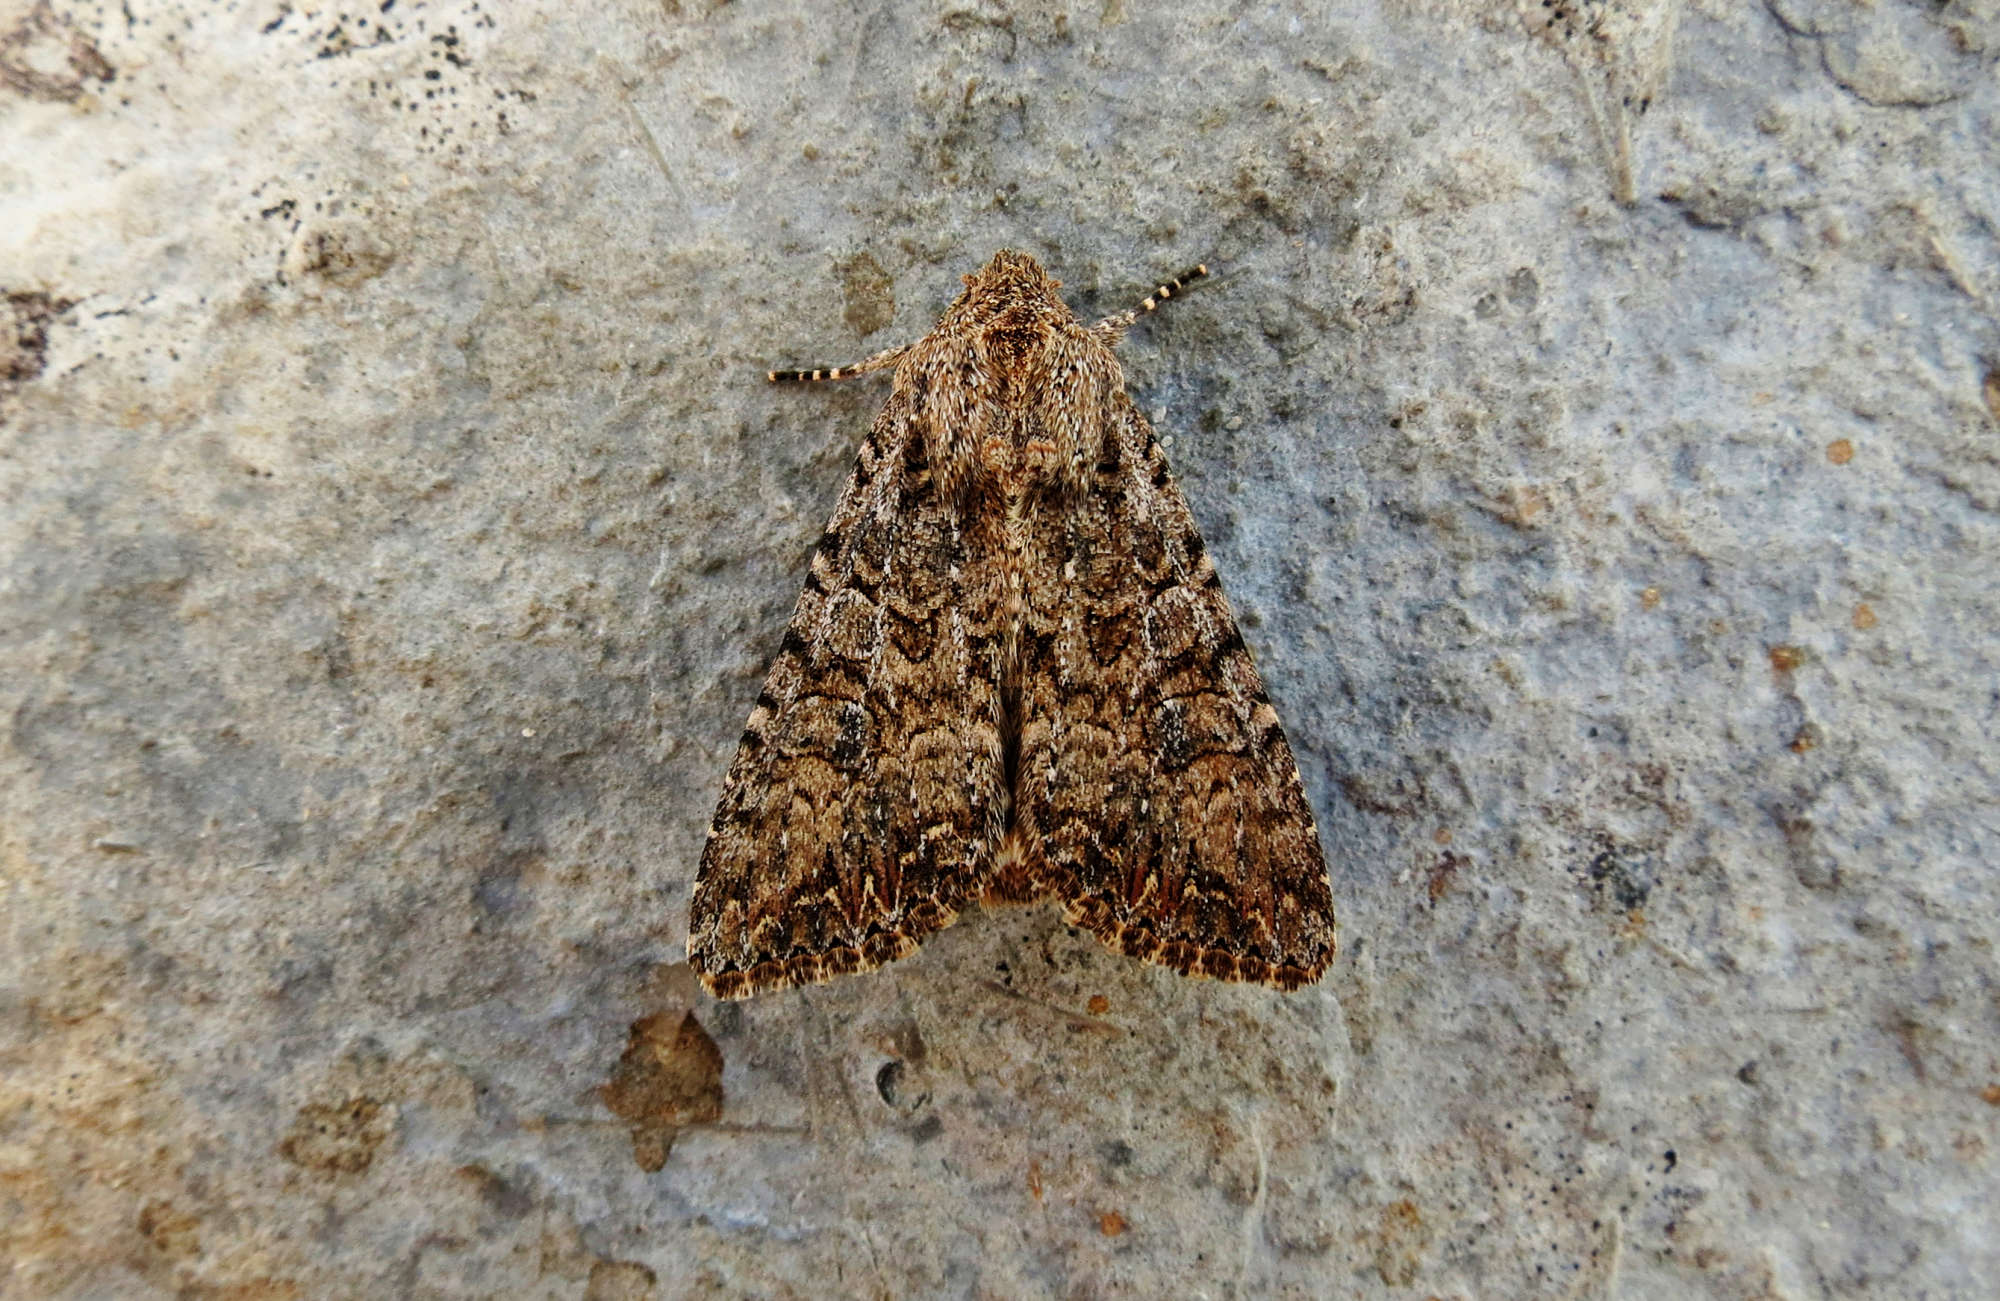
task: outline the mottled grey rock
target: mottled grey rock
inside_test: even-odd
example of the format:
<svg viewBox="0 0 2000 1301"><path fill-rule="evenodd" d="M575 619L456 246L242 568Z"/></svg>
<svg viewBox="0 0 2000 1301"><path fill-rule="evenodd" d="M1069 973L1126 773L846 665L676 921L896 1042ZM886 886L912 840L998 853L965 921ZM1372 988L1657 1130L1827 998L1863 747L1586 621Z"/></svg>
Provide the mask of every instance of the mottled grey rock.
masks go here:
<svg viewBox="0 0 2000 1301"><path fill-rule="evenodd" d="M1982 1297L2000 1268L1996 1233L2000 441L2000 12L1990 0L1377 5L717 3L86 6L16 2L0 28L0 1292L8 1296L1175 1296ZM1032 251L1097 315L1198 259L1220 274L1133 331L1127 372L1170 448L1295 745L1333 862L1345 951L1322 987L1292 996L1185 980L1107 953L1045 908L977 913L884 973L727 1007L701 998L681 962L687 892L715 791L882 381L774 391L765 366L847 362L918 333L999 246Z"/></svg>

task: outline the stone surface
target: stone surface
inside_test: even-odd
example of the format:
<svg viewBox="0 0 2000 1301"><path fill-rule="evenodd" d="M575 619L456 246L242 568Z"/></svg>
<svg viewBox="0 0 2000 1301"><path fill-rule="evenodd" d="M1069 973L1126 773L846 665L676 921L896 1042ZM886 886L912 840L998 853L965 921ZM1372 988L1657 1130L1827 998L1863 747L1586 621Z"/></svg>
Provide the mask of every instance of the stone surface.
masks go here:
<svg viewBox="0 0 2000 1301"><path fill-rule="evenodd" d="M2000 528L2000 12L1991 0L1501 4L773 3L11 4L0 28L0 1294L10 1296L1185 1296L1974 1297L1999 1273L2000 1014L1994 974ZM1196 259L1222 274L1133 332L1130 382L1164 433L1296 746L1334 863L1345 953L1323 987L1290 997L1187 980L1111 956L1040 908L977 914L885 973L733 1006L698 998L680 958L688 886L714 793L881 382L773 391L765 366L845 362L923 331L966 273L1003 245L1034 251L1099 315Z"/></svg>

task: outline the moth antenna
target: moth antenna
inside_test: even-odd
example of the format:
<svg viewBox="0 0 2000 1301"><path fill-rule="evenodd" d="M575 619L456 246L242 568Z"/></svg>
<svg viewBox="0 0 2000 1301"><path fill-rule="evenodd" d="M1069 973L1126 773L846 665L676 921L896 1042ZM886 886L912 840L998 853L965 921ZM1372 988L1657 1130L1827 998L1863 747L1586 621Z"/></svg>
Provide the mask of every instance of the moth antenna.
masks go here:
<svg viewBox="0 0 2000 1301"><path fill-rule="evenodd" d="M1178 276L1158 286L1135 308L1100 320L1091 327L1094 333L1107 336L1114 344L1138 318L1155 310L1164 302L1183 290L1189 284L1210 274L1205 264L1198 264Z"/></svg>
<svg viewBox="0 0 2000 1301"><path fill-rule="evenodd" d="M767 372L767 380L772 383L807 382L849 379L895 365L908 350L909 345L903 345L877 353L857 363L842 366L802 369L772 370Z"/></svg>

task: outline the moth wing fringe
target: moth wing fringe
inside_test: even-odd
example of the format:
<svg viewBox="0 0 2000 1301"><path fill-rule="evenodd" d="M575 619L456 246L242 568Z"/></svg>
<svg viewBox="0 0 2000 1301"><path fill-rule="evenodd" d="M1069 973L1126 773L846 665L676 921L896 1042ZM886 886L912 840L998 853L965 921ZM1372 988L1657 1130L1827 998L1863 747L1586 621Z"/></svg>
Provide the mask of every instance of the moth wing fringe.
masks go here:
<svg viewBox="0 0 2000 1301"><path fill-rule="evenodd" d="M747 968L726 967L710 970L706 954L689 953L689 965L704 988L716 998L735 999L831 981L840 976L871 971L914 954L927 937L955 923L959 910L938 906L913 911L903 926L874 932L859 946L847 945L813 953L797 953L760 961Z"/></svg>
<svg viewBox="0 0 2000 1301"><path fill-rule="evenodd" d="M1289 962L1268 962L1254 954L1229 952L1178 940L1167 940L1138 920L1119 921L1105 900L1086 897L1064 904L1065 922L1091 932L1106 946L1126 956L1174 969L1179 974L1235 983L1258 984L1290 993L1319 981L1335 955L1337 944L1330 936L1323 950L1304 966Z"/></svg>

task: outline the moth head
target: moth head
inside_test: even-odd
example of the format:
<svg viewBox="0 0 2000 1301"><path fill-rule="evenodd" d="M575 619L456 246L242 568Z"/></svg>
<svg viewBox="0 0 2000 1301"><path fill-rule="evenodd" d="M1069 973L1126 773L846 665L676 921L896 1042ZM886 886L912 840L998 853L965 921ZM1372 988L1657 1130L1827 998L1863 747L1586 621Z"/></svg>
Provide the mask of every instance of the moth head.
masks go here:
<svg viewBox="0 0 2000 1301"><path fill-rule="evenodd" d="M1036 259L1027 253L1004 249L995 253L988 263L977 275L964 277L967 283L984 282L991 284L1008 283L1028 288L1038 288L1051 292L1060 288L1061 282L1048 275Z"/></svg>
<svg viewBox="0 0 2000 1301"><path fill-rule="evenodd" d="M965 289L948 310L940 324L959 327L976 326L1010 312L1018 315L1024 308L1032 316L1068 319L1070 314L1059 296L1061 282L1048 275L1032 255L1012 250L999 250L978 273L962 277Z"/></svg>

